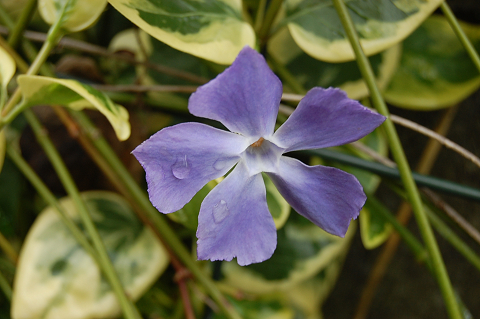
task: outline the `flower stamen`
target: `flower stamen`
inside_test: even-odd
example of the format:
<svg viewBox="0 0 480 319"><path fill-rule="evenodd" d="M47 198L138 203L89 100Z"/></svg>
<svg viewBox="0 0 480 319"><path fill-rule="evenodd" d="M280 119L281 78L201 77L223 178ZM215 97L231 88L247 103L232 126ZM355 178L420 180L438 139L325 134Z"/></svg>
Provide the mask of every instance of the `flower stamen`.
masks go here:
<svg viewBox="0 0 480 319"><path fill-rule="evenodd" d="M265 139L262 137L260 137L257 141L251 144L252 147L260 147Z"/></svg>

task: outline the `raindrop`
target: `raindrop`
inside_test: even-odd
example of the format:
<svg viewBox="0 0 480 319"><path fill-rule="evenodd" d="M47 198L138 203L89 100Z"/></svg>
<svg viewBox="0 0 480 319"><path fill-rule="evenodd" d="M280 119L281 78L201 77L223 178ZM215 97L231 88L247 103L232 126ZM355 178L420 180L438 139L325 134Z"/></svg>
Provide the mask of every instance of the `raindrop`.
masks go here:
<svg viewBox="0 0 480 319"><path fill-rule="evenodd" d="M226 163L227 161L223 159L218 159L213 165L214 169L220 171L218 170L222 170L226 165Z"/></svg>
<svg viewBox="0 0 480 319"><path fill-rule="evenodd" d="M230 212L229 211L226 203L224 200L220 200L213 208L213 214L214 222L218 224L219 223L220 223L228 216Z"/></svg>
<svg viewBox="0 0 480 319"><path fill-rule="evenodd" d="M189 174L190 170L190 166L188 164L187 157L186 155L183 157L178 158L174 165L171 167L173 175L178 179L185 179Z"/></svg>

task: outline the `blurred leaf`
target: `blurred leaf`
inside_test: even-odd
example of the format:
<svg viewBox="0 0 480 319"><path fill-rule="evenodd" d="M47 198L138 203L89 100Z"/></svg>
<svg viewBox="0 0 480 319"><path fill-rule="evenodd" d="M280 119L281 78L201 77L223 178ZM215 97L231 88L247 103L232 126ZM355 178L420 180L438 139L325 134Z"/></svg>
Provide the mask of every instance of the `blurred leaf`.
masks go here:
<svg viewBox="0 0 480 319"><path fill-rule="evenodd" d="M106 7L107 1L105 0L38 0L38 9L43 19L50 25L54 24L59 18L64 6L66 11L63 17L62 28L71 32L75 32L80 31L89 27L97 20Z"/></svg>
<svg viewBox="0 0 480 319"><path fill-rule="evenodd" d="M215 181L211 181L204 186L192 199L192 200L185 205L182 209L176 212L166 215L176 222L183 224L186 227L191 230L196 231L198 224L198 217L201 204L210 191L215 187L217 183Z"/></svg>
<svg viewBox="0 0 480 319"><path fill-rule="evenodd" d="M14 282L14 289L12 303L12 318L67 318L71 319L92 318L110 318L120 315L120 309L115 296L94 261L79 245L58 216L57 212L51 207L47 207L39 216L30 230L22 248ZM138 299L168 266L168 255L151 231L138 220L126 201L114 193L96 191L82 194L119 277L128 295L134 300ZM81 227L81 223L71 198L64 198L60 202L69 216Z"/></svg>
<svg viewBox="0 0 480 319"><path fill-rule="evenodd" d="M367 55L373 55L390 47L401 41L411 33L441 4L443 0L378 0L374 1L368 0L351 0L345 2L360 38L361 45ZM325 0L286 0L286 16L283 23L287 23L289 29L295 41L303 50L316 59L332 62L341 62L353 60L355 57L332 2Z"/></svg>
<svg viewBox="0 0 480 319"><path fill-rule="evenodd" d="M298 318L291 307L290 308L285 297L280 294L275 295L265 296L251 300L245 299L241 300L229 299L230 302L242 318L247 319L256 319L260 318L265 319L291 319ZM228 318L222 313L218 313L213 316L213 319L221 319Z"/></svg>
<svg viewBox="0 0 480 319"><path fill-rule="evenodd" d="M365 248L369 249L373 249L384 243L392 233L393 229L392 225L384 218L384 214L380 213L380 210L391 214L385 206L371 196L370 196L359 216L362 242Z"/></svg>
<svg viewBox="0 0 480 319"><path fill-rule="evenodd" d="M6 149L6 142L5 131L3 130L1 131L0 132L0 173L2 172L3 164L5 159Z"/></svg>
<svg viewBox="0 0 480 319"><path fill-rule="evenodd" d="M223 269L226 283L246 292L258 294L287 289L313 276L329 265L337 257L348 249L350 241L355 231L354 223L352 223L345 237L341 238L329 234L296 213L290 215L289 222L277 232L277 247L272 257L262 263L241 267L234 262L225 263Z"/></svg>
<svg viewBox="0 0 480 319"><path fill-rule="evenodd" d="M284 28L274 36L269 43L268 49L271 56L278 62L285 66L298 82L307 90L315 86L326 87L338 87L345 91L350 98L355 99L360 99L369 95L368 89L363 79L355 61L342 63L330 63L317 60L305 53L295 42L286 28ZM395 46L381 53L370 57L369 59L377 79L377 83L380 88L385 88L392 77L399 63L401 50L400 46Z"/></svg>
<svg viewBox="0 0 480 319"><path fill-rule="evenodd" d="M277 229L282 228L286 222L290 214L291 207L288 203L279 192L273 183L270 179L266 174L262 174L265 183L266 189L266 196L268 208L274 220L275 225Z"/></svg>
<svg viewBox="0 0 480 319"><path fill-rule="evenodd" d="M75 110L80 110L84 108L94 108L101 112L109 121L114 129L118 139L123 141L129 138L130 132L129 114L125 108L112 102L105 94L96 90L89 86L74 80L68 80L39 76L32 76L20 75L17 80L21 90L26 106L31 106L43 104L58 105L62 105L67 106Z"/></svg>
<svg viewBox="0 0 480 319"><path fill-rule="evenodd" d="M242 4L240 0L207 0L203 1L191 0L164 1L152 0L109 0L110 4L126 17L142 29L159 40L178 50L221 64L231 64L241 49L246 45L254 47L255 43L255 35L252 27L242 19Z"/></svg>
<svg viewBox="0 0 480 319"><path fill-rule="evenodd" d="M16 65L14 60L0 45L0 110L2 109L6 101L7 97L7 86L9 82L12 78L15 73Z"/></svg>
<svg viewBox="0 0 480 319"><path fill-rule="evenodd" d="M440 16L432 16L427 20L411 35L404 42L400 66L384 94L386 101L400 107L419 110L432 110L452 106L466 98L480 87L480 77L479 73L445 18ZM480 27L462 23L461 26L478 51L480 47Z"/></svg>

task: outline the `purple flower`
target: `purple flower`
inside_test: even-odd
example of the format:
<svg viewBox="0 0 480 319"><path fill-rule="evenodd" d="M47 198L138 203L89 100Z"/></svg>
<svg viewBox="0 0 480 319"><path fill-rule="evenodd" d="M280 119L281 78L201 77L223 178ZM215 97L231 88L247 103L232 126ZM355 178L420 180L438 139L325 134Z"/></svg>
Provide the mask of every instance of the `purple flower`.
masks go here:
<svg viewBox="0 0 480 319"><path fill-rule="evenodd" d="M361 185L355 177L336 168L320 166L307 166L298 160L282 155L291 151L337 146L357 140L370 133L384 121L385 117L370 111L338 89L314 88L307 93L289 119L274 133L274 127L282 94L282 84L270 69L261 55L249 47L245 47L231 66L210 82L200 87L189 99L189 110L193 115L219 121L231 132L198 123L184 123L162 129L132 151L145 170L150 200L160 212L169 213L179 210L208 182L224 175L235 166L231 173L206 196L200 208L197 233L197 255L199 259L228 260L237 257L238 264L245 265L261 262L271 257L276 247L276 229L266 201L266 191L261 172L265 172L282 195L297 212L329 233L343 237L351 220L357 217L366 199Z"/></svg>

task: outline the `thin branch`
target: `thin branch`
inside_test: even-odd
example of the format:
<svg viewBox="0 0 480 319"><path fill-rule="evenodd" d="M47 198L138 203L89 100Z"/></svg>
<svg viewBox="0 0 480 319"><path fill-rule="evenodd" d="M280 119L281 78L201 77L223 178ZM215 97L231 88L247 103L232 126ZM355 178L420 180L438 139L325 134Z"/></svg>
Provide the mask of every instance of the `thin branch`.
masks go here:
<svg viewBox="0 0 480 319"><path fill-rule="evenodd" d="M57 47L62 47L85 52L91 54L124 61L136 65L142 65L155 71L196 83L203 84L209 81L209 79L184 71L151 62L144 62L136 60L133 56L118 53L114 53L103 47L95 45L82 41L66 37L65 37L58 43ZM37 42L44 42L47 34L28 30L24 32L24 38ZM6 27L0 25L0 34L8 35L9 31Z"/></svg>
<svg viewBox="0 0 480 319"><path fill-rule="evenodd" d="M422 191L435 206L443 211L460 227L472 238L478 243L480 244L480 232L475 228L466 220L452 207L447 203L441 199L439 195L427 188L422 188Z"/></svg>
<svg viewBox="0 0 480 319"><path fill-rule="evenodd" d="M125 85L91 85L96 89L101 91L116 92L130 92L134 93L157 92L164 92L187 93L192 93L197 90L198 86L192 86L170 85L146 85L129 84Z"/></svg>

